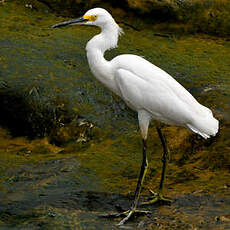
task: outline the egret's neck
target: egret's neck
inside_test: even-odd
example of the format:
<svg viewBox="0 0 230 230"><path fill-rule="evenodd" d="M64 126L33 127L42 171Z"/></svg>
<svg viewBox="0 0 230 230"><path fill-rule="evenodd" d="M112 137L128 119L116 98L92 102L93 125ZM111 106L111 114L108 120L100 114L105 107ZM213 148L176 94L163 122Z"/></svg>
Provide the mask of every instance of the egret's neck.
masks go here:
<svg viewBox="0 0 230 230"><path fill-rule="evenodd" d="M88 42L86 47L87 55L88 60L90 68L95 77L104 84L111 90L114 91L113 86L114 88L113 79L113 74L111 65L109 61L105 60L104 56L104 52L109 49L111 49L117 47L118 39L121 28L120 30L119 26L114 22L116 21L112 21L112 22L105 25L101 28L101 33L95 36Z"/></svg>
<svg viewBox="0 0 230 230"><path fill-rule="evenodd" d="M95 51L93 50L97 50L101 51L102 55L103 55L105 51L117 47L118 39L119 36L122 30L121 29L116 23L114 20L111 20L110 23L108 23L102 26L101 29L101 33L93 37L87 44L86 48L87 54L93 52Z"/></svg>

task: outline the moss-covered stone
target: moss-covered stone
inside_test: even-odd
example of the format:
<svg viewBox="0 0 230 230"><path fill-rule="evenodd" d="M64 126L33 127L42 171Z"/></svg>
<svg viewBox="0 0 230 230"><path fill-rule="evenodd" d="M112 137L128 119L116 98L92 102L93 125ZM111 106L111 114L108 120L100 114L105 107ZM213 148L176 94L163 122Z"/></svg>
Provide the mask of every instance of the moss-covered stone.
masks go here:
<svg viewBox="0 0 230 230"><path fill-rule="evenodd" d="M51 14L45 11L39 11L7 1L0 8L0 46L0 74L1 112L1 123L11 129L11 134L0 127L0 229L112 229L118 220L101 219L97 216L105 213L129 208L134 193L141 162L141 141L135 114L127 108L121 100L112 94L93 78L89 70L84 49L86 41L99 31L93 28L73 27L51 30L49 26L66 19ZM211 108L215 115L220 121L220 133L210 140L204 140L180 127L163 126L162 130L166 136L171 152L171 158L165 183L165 195L175 199L171 206L156 206L145 208L153 211L150 216L136 218L128 223L127 227L143 229L190 229L228 228L228 222L218 222L216 217L225 216L230 211L229 190L229 167L230 163L229 152L229 99L230 95L229 68L230 48L228 40L204 36L179 36L174 34L165 37L159 36L158 31L145 29L139 32L122 23L125 33L119 43L119 48L106 53L106 58L110 59L121 53L134 53L142 56L168 72L187 88L201 103ZM149 168L143 187L143 199L147 199L148 189L157 190L160 182L162 149L155 128L151 125L149 131L148 148ZM28 135L28 130L33 130L34 139L30 140L19 135ZM17 135L12 135L18 126ZM21 124L17 126L17 118ZM96 124L92 129L91 124Z"/></svg>
<svg viewBox="0 0 230 230"><path fill-rule="evenodd" d="M120 18L120 20L124 20L128 23L138 27L140 20L147 22L149 28L157 24L161 24L158 29L174 32L187 33L202 33L220 36L230 36L230 5L228 0L206 0L202 1L198 0L135 0L118 1L110 0L109 1L97 0L86 1L76 0L59 1L55 0L27 0L19 1L15 0L19 4L31 9L32 10L52 11L64 16L79 16L89 9L95 7L103 7L113 12L113 14ZM119 8L123 10L118 10Z"/></svg>

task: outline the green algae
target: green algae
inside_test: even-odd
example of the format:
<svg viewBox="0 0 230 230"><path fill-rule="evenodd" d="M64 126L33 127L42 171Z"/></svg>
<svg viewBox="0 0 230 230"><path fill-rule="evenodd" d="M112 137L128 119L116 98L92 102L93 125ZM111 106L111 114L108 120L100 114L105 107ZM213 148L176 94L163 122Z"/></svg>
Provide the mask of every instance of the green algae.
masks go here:
<svg viewBox="0 0 230 230"><path fill-rule="evenodd" d="M125 108L124 104L101 86L92 76L87 65L84 48L86 43L98 30L91 28L82 27L66 28L62 30L51 30L50 26L65 19L52 17L47 14L20 8L20 21L26 22L19 31L12 31L18 24L13 13L14 8L14 4L6 4L3 9L9 10L8 15L2 18L1 28L2 32L1 43L3 49L1 49L1 76L10 86L23 88L27 93L32 92L34 88L39 92L40 100L45 102L52 100L54 105L57 97L62 99L61 105L67 100L67 107L73 108L77 112L92 122L101 125L109 120L114 122L113 127L119 127L119 120L127 117L126 122L130 120L134 121L134 117L132 113ZM149 60L165 70L171 74L197 97L201 102L211 106L218 105L218 108L210 108L216 110L226 111L228 104L226 102L229 96L229 90L228 63L222 61L229 59L229 42L224 40L201 37L164 38L154 36L154 32L146 30L139 32L134 31L129 28L125 28L125 35L121 37L118 50L114 50L107 54L107 58L111 58L120 53L134 53L144 56ZM220 102L218 94L225 99Z"/></svg>
<svg viewBox="0 0 230 230"><path fill-rule="evenodd" d="M51 145L44 139L29 141L24 138L13 138L8 135L5 130L1 129L0 148L1 159L0 178L1 209L0 218L2 222L0 226L12 229L40 229L49 229L53 226L57 229L115 229L116 220L109 220L98 218L101 214L114 211L116 206L127 210L131 201L141 160L140 158L141 144L136 133L126 135L121 139L109 139L104 133L103 140L93 140L83 148L77 148L69 144L62 148ZM199 169L202 165L198 160L192 161L190 157L183 166L178 167L174 159L169 165L165 193L170 196L176 198L171 206L154 208L153 215L143 218L139 218L127 224L134 228L141 223L145 225L147 229L153 229L160 226L164 229L171 229L166 226L173 226L179 229L189 229L190 225L207 229L210 225L219 227L220 223L215 223L215 217L227 214L229 210L229 173L223 169L212 171L208 169ZM159 181L161 164L160 165L161 149L149 140L149 146L151 150L149 171L144 184L143 194L147 194L148 189L157 189ZM157 138L157 134L153 131L151 137ZM128 145L129 139L133 139L133 144ZM200 151L192 157L198 157ZM228 226L226 222L220 226ZM202 212L197 211L202 208Z"/></svg>
<svg viewBox="0 0 230 230"><path fill-rule="evenodd" d="M35 131L41 129L40 123L48 126L43 117L47 116L54 124L50 132L43 133L47 138L31 140L21 137L14 138L4 130L0 129L0 154L1 158L0 173L1 212L0 217L2 226L7 226L11 229L48 229L54 226L58 229L101 229L111 229L117 220L100 220L97 215L109 211L114 211L116 206L122 209L128 209L135 188L141 162L141 144L140 135L137 129L136 116L133 112L127 109L121 100L109 92L95 80L89 71L84 49L86 42L99 30L85 27L72 27L61 30L51 30L50 26L65 19L60 17L22 8L10 3L0 7L1 22L0 77L7 85L8 89L3 85L1 91L6 96L9 89L22 97L28 94L34 109L33 118L39 113ZM178 198L172 208L154 208L159 214L147 218L134 220L132 226L137 225L139 220L144 220L149 230L156 228L154 218L159 218L156 222L163 226L180 226L176 229L189 229L187 223L197 226L197 219L204 218L204 226L208 226L207 221L215 225L214 216L227 214L229 206L221 204L222 209L216 210L215 202L205 204L213 211L212 220L208 212L197 214L198 203L195 209L190 194L200 194L205 201L206 196L211 196L211 200L218 195L224 200L229 196L229 168L230 164L229 151L229 98L230 94L229 65L228 61L230 52L229 41L213 37L200 36L166 37L155 36L155 31L145 30L138 32L124 26L125 34L121 38L118 49L105 54L108 60L121 53L133 53L143 56L168 72L193 93L199 101L212 109L216 117L221 120L219 135L210 141L204 141L182 128L164 126L163 131L167 137L172 156L168 169L165 190L166 195ZM148 150L149 168L143 188L143 195L147 194L149 189L157 190L160 178L162 148L152 124L149 131ZM79 118L95 125L90 129L85 126L76 131ZM81 133L85 134L87 142L78 142ZM11 113L20 114L17 107L12 106ZM1 111L9 116L1 101ZM188 208L183 209L183 202L188 202ZM189 221L184 216L189 214L193 222ZM48 116L49 112L56 109L52 116ZM169 223L174 217L175 225ZM161 219L162 213L168 218ZM23 105L28 108L28 100ZM180 218L183 223L177 223ZM25 114L23 108L20 113ZM200 199L195 196L194 201Z"/></svg>
<svg viewBox="0 0 230 230"><path fill-rule="evenodd" d="M84 1L80 0L76 1L72 0L61 1L53 0L22 0L24 1L13 0L19 4L30 10L36 11L37 10L45 12L54 12L63 16L67 16L78 17L89 9L100 6L112 12L119 19L132 27L137 28L148 27L149 29L156 26L163 31L170 31L176 33L203 33L226 37L229 36L230 20L229 16L230 9L228 0L182 0L135 0L117 1L111 0L107 1L99 0Z"/></svg>

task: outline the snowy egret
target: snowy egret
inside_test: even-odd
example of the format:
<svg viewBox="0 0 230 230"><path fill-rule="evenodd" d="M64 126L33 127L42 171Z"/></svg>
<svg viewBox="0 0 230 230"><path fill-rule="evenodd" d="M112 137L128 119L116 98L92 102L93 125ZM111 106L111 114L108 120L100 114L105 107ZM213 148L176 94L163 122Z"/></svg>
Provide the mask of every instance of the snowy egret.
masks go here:
<svg viewBox="0 0 230 230"><path fill-rule="evenodd" d="M163 185L168 154L169 154L165 139L158 124L158 121L170 125L181 126L187 128L200 135L205 139L210 137L210 135L215 136L218 131L218 120L215 119L210 109L200 104L187 90L166 72L152 64L143 58L135 55L127 54L120 55L108 62L104 57L105 51L117 47L118 39L122 33L122 29L118 25L110 14L105 9L99 8L95 8L86 12L82 17L54 25L53 28L69 25L93 25L101 28L101 33L93 37L87 44L86 49L89 66L91 71L100 82L117 95L122 98L129 107L138 113L138 120L143 142L143 158L139 177L135 193L133 202L130 209L123 213L125 216L118 225L122 225L136 212L146 212L137 209L139 197L142 185L147 169L148 163L146 153L146 142L149 124L151 120L155 121L157 132L160 138L163 148L162 162L163 162L159 193L154 193L154 199L148 203L154 203L159 200L168 201L163 195Z"/></svg>

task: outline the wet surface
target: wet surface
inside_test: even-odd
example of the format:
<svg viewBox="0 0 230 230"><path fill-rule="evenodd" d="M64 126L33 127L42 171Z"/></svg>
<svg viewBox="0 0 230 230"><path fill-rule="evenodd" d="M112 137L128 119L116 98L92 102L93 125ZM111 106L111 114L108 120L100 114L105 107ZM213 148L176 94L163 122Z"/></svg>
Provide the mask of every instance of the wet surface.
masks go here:
<svg viewBox="0 0 230 230"><path fill-rule="evenodd" d="M29 141L24 138L12 138L1 128L1 141L0 152L1 156L0 203L0 229L118 229L116 225L120 219L102 218L103 215L127 210L131 204L139 167L139 161L131 160L123 155L124 162L114 157L112 153L101 153L101 144L106 145L103 141L98 143L100 149L98 153L89 146L84 150L72 154L70 145L61 148L50 144L44 139ZM166 183L165 194L173 200L171 206L158 204L151 206L141 206L142 209L152 211L152 213L145 216L136 216L122 228L126 229L228 229L230 225L229 219L230 201L230 188L229 173L223 170L215 171L193 168L193 164L191 159L177 170L175 158L169 165ZM148 188L157 190L159 181L160 165L156 168L158 160L150 157L150 166L144 186L141 201L149 199ZM115 147L119 156L120 149L119 142L115 140L110 145L110 149ZM199 160L195 163L195 167L201 167ZM92 140L91 145L96 144ZM193 156L198 157L198 153Z"/></svg>
<svg viewBox="0 0 230 230"><path fill-rule="evenodd" d="M104 214L128 209L132 196L125 196L115 193L111 193L101 192L100 183L92 170L83 168L74 157L66 157L34 164L29 166L21 164L19 168L10 169L7 173L1 176L8 178L1 186L1 190L6 190L2 194L0 203L1 207L1 211L0 215L3 226L7 229L40 229L40 227L47 229L51 228L60 229L116 229L115 225L119 219L110 219L99 217ZM144 207L154 213L144 217L139 217L124 226L132 228L143 229L139 226L144 226L148 229L156 229L160 227L167 229L174 227L178 229L193 229L196 227L199 229L226 229L230 226L227 216L224 222L223 217L229 215L230 205L230 188L226 189L223 188L223 193L218 195L205 194L201 191L197 191L192 194L178 195L173 198L173 203L169 206Z"/></svg>
<svg viewBox="0 0 230 230"><path fill-rule="evenodd" d="M5 99L0 101L1 115L1 125L6 128L0 128L0 229L118 229L115 225L120 219L109 219L99 217L104 214L129 209L136 184L141 162L141 142L135 114L125 107L124 103L101 86L89 72L84 49L86 41L99 31L93 28L77 27L51 31L50 26L65 19L8 3L0 6L1 21L0 26L0 95ZM149 215L136 217L125 225L122 229L230 229L230 156L230 116L229 111L230 83L228 62L230 51L229 40L200 36L178 37L174 35L167 37L154 36L155 31L147 30L137 32L127 27L117 50L106 53L108 60L121 53L134 53L142 56L169 72L191 92L201 102L212 109L215 115L220 121L220 131L217 137L205 141L185 129L174 127L163 127L172 155L165 183L165 195L173 199L171 206L159 205L143 208L153 211ZM157 190L160 180L162 151L155 128L151 125L149 133L148 146L149 169L143 186L142 199L147 199L149 189ZM21 135L29 136L32 140Z"/></svg>

